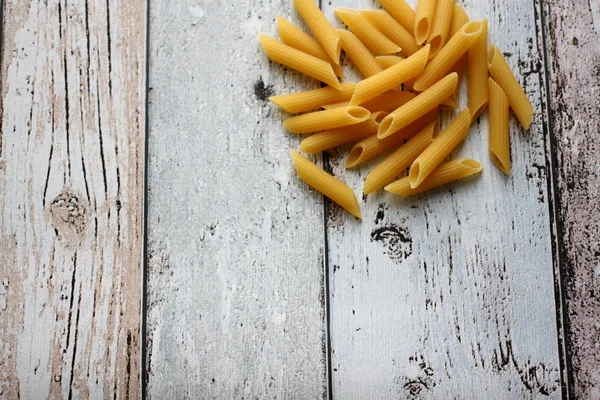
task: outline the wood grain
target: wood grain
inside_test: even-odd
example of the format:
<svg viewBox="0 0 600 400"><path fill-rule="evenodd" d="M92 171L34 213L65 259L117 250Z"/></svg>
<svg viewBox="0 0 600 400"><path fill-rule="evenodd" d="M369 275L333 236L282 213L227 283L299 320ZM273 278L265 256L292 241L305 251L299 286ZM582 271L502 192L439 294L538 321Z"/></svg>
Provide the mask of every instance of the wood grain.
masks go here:
<svg viewBox="0 0 600 400"><path fill-rule="evenodd" d="M116 0L88 0L84 2L11 0L3 2L4 23L1 72L2 129L0 137L0 398L137 398L140 394L140 321L144 99L144 36L145 6L143 2L123 2Z"/></svg>
<svg viewBox="0 0 600 400"><path fill-rule="evenodd" d="M164 0L151 2L150 16L149 131L148 285L147 394L149 398L320 398L326 393L326 380L323 205L321 196L309 190L295 175L288 149L298 147L301 138L284 130L281 123L287 116L266 100L272 94L317 88L320 84L269 62L260 48L257 37L259 31L276 37L275 17L278 13L298 24L290 2L251 0L232 2L173 2Z"/></svg>
<svg viewBox="0 0 600 400"><path fill-rule="evenodd" d="M532 2L493 1L487 2L462 2L472 20L489 17L490 41L499 45L536 108L534 122L529 132L523 132L513 116L511 123L513 173L507 178L493 166L487 151L487 113L474 123L466 141L452 157L473 157L484 164L483 176L407 199L380 192L362 200L363 220L360 224L331 204L327 227L331 290L331 328L333 395L337 398L500 398L561 398L559 358L548 201L543 117L545 96L540 43L536 33L540 24L539 13ZM346 151L330 153L328 167L358 192L367 173L378 160L354 171L345 171L343 165ZM373 2L366 0L336 0L325 4L326 14L333 19L332 7L374 8ZM463 82L460 105L466 107L466 82Z"/></svg>
<svg viewBox="0 0 600 400"><path fill-rule="evenodd" d="M600 184L600 102L598 96L600 92L600 50L597 43L600 38L600 4L597 0L581 1L565 1L547 0L545 9L549 67L551 80L551 114L550 125L553 143L558 233L564 293L566 300L566 341L572 374L573 396L583 399L600 399L600 296Z"/></svg>

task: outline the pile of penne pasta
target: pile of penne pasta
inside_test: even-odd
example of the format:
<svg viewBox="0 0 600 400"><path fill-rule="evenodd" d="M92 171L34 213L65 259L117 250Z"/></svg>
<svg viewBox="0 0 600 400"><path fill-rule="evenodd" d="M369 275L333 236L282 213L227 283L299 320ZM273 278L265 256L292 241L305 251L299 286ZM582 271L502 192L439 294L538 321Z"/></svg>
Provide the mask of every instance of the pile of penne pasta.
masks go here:
<svg viewBox="0 0 600 400"><path fill-rule="evenodd" d="M319 89L270 97L270 101L289 113L299 114L284 121L285 128L296 134L316 133L302 140L299 150L312 154L357 141L346 160L346 168L351 168L387 151L392 152L367 175L363 190L365 195L381 189L403 196L409 196L480 172L483 166L475 160L464 158L447 161L448 156L466 136L473 121L489 106L489 153L494 164L505 174L510 174L509 106L523 127L528 130L532 120L533 107L498 48L493 45L488 47L488 20L470 21L464 9L453 0L419 0L415 11L403 0L380 0L386 10L355 10L338 7L334 12L349 29L334 29L313 0L294 0L295 7L313 33L314 38L293 25L282 17L278 17L279 41L260 33L259 38L263 49L272 60L319 80L327 85ZM291 151L293 162L300 178L360 219L360 207L352 189L295 151ZM456 110L460 83L466 66L468 82L468 108L460 111L444 130L440 132L438 110ZM344 77L339 60L342 49L364 77L359 83L340 82ZM408 169L408 175L398 180L399 176Z"/></svg>

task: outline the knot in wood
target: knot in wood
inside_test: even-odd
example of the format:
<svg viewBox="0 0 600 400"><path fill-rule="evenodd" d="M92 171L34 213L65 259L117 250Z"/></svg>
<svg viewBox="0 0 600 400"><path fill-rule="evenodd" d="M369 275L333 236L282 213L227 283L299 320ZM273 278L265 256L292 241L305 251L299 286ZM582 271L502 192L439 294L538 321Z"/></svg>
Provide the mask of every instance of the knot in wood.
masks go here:
<svg viewBox="0 0 600 400"><path fill-rule="evenodd" d="M88 208L86 202L82 200L68 189L64 189L50 204L50 213L52 224L58 236L66 240L69 245L78 245L83 235L86 226L87 212Z"/></svg>

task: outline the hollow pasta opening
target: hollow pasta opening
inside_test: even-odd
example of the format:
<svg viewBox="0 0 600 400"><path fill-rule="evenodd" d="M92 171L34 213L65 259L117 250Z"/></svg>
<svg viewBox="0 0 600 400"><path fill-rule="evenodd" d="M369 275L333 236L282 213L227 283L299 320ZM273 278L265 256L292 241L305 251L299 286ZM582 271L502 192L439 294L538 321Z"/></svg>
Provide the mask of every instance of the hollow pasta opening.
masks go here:
<svg viewBox="0 0 600 400"><path fill-rule="evenodd" d="M351 151L346 161L346 168L349 168L355 166L360 159L363 153L364 149L362 146L355 146Z"/></svg>
<svg viewBox="0 0 600 400"><path fill-rule="evenodd" d="M370 112L367 110L361 107L357 107L355 108L351 108L347 111L347 115L356 119L358 119L362 120L367 118L370 116Z"/></svg>
<svg viewBox="0 0 600 400"><path fill-rule="evenodd" d="M471 35L480 32L483 24L479 21L472 21L474 22L467 23L464 28L464 33L467 35Z"/></svg>
<svg viewBox="0 0 600 400"><path fill-rule="evenodd" d="M497 50L496 46L491 46L488 53L488 66L491 65L496 53L496 49Z"/></svg>
<svg viewBox="0 0 600 400"><path fill-rule="evenodd" d="M387 135L393 121L393 119L388 116L382 120L379 126L378 133L378 138L385 138Z"/></svg>
<svg viewBox="0 0 600 400"><path fill-rule="evenodd" d="M506 174L510 174L510 167L509 167L503 163L501 159L499 158L495 152L491 151L490 152L490 156L492 160L492 161L502 172ZM479 170L482 166L478 163L475 164L479 164L478 167L473 167L471 168L475 168ZM475 160L470 160L473 161Z"/></svg>
<svg viewBox="0 0 600 400"><path fill-rule="evenodd" d="M420 167L418 162L414 162L410 169L409 174L409 179L410 187L414 189L417 185L419 183Z"/></svg>
<svg viewBox="0 0 600 400"><path fill-rule="evenodd" d="M418 22L416 31L416 35L417 43L422 44L426 39L429 27L429 23L427 18L423 18Z"/></svg>

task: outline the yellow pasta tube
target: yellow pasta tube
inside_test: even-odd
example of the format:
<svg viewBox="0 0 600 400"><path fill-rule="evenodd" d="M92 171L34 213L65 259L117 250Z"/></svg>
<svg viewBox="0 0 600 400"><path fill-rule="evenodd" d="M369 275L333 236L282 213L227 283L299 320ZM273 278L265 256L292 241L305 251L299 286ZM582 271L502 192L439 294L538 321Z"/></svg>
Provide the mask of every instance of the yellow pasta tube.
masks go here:
<svg viewBox="0 0 600 400"><path fill-rule="evenodd" d="M409 32L413 32L415 24L415 11L403 0L380 0L380 2L383 6L403 27L403 28Z"/></svg>
<svg viewBox="0 0 600 400"><path fill-rule="evenodd" d="M457 102L451 96L440 104L439 107L440 110L455 110L459 109L459 106Z"/></svg>
<svg viewBox="0 0 600 400"><path fill-rule="evenodd" d="M489 48L488 59L488 68L491 76L505 92L509 100L510 106L521 124L525 129L529 129L533 116L533 107L524 91L517 80L497 46L493 45Z"/></svg>
<svg viewBox="0 0 600 400"><path fill-rule="evenodd" d="M372 99L365 102L361 106L372 112L379 111L383 111L390 112L396 109L402 105L413 99L416 96L412 93L404 91L388 91Z"/></svg>
<svg viewBox="0 0 600 400"><path fill-rule="evenodd" d="M465 24L469 22L468 16L463 7L459 4L455 2L454 7L452 21L450 28L449 36L451 37L455 35L463 26Z"/></svg>
<svg viewBox="0 0 600 400"><path fill-rule="evenodd" d="M281 16L277 16L278 28L279 35L283 43L305 53L321 59L331 64L334 73L341 78L345 78L340 65L333 62L325 50L320 43Z"/></svg>
<svg viewBox="0 0 600 400"><path fill-rule="evenodd" d="M344 126L352 125L360 123L366 120L370 117L370 112L362 107L354 106L350 106L314 112L289 118L283 124L285 128L292 132L301 134L337 128Z"/></svg>
<svg viewBox="0 0 600 400"><path fill-rule="evenodd" d="M381 123L378 132L378 138L383 139L397 132L404 127L436 108L453 94L457 83L457 74L453 73L448 75L432 86L417 96L388 115Z"/></svg>
<svg viewBox="0 0 600 400"><path fill-rule="evenodd" d="M414 36L418 44L424 44L430 35L435 13L437 2L437 0L418 0L415 15Z"/></svg>
<svg viewBox="0 0 600 400"><path fill-rule="evenodd" d="M376 132L380 121L388 114L385 112L377 112L371 114L370 119L358 124L320 132L306 138L301 143L299 149L306 153L312 154L340 146L344 144L359 140L371 135Z"/></svg>
<svg viewBox="0 0 600 400"><path fill-rule="evenodd" d="M343 101L345 102L341 102L323 105L322 108L325 110L327 110L335 108L345 107L349 106L349 101Z"/></svg>
<svg viewBox="0 0 600 400"><path fill-rule="evenodd" d="M361 81L356 86L355 91L351 100L351 104L356 105L360 104L375 97L380 94L397 87L404 82L419 75L423 70L426 64L429 50L429 46L425 46L424 48L397 64L379 73Z"/></svg>
<svg viewBox="0 0 600 400"><path fill-rule="evenodd" d="M477 161L467 158L463 158L450 161L439 166L416 188L411 188L408 176L392 183L385 187L386 191L402 196L409 196L423 192L463 178L477 174L483 169L482 165Z"/></svg>
<svg viewBox="0 0 600 400"><path fill-rule="evenodd" d="M339 35L337 32L331 25L318 6L313 0L294 0L294 4L296 9L315 36L319 41L331 59L335 64L339 64L339 59L341 48Z"/></svg>
<svg viewBox="0 0 600 400"><path fill-rule="evenodd" d="M495 165L505 174L509 175L511 170L510 149L509 126L509 103L508 98L500 86L491 78L489 78L489 150L490 156Z"/></svg>
<svg viewBox="0 0 600 400"><path fill-rule="evenodd" d="M382 71L382 68L381 68L365 45L351 32L347 30L339 29L338 31L342 41L342 47L345 52L364 77L366 78L376 74Z"/></svg>
<svg viewBox="0 0 600 400"><path fill-rule="evenodd" d="M375 59L376 61L382 69L386 69L404 60L405 59L404 57L389 55L385 55L387 56L376 56Z"/></svg>
<svg viewBox="0 0 600 400"><path fill-rule="evenodd" d="M303 73L340 90L341 86L330 64L327 62L286 45L270 37L263 34L259 34L259 39L262 46L268 57L274 61L289 67Z"/></svg>
<svg viewBox="0 0 600 400"><path fill-rule="evenodd" d="M282 109L289 113L299 113L316 109L326 104L336 103L350 100L355 88L355 84L351 82L342 82L340 90L332 87L327 87L301 92L289 94L279 95L269 97L270 101Z"/></svg>
<svg viewBox="0 0 600 400"><path fill-rule="evenodd" d="M436 119L437 114L437 110L434 110L400 131L396 134L380 141L376 135L372 135L358 143L352 148L345 164L346 168L352 168L369 160L376 156L396 147L403 143L406 139L411 137L420 132L423 128Z"/></svg>
<svg viewBox="0 0 600 400"><path fill-rule="evenodd" d="M363 17L359 11L346 8L335 8L335 13L342 21L373 53L380 54L389 54L401 52L401 48L380 32Z"/></svg>
<svg viewBox="0 0 600 400"><path fill-rule="evenodd" d="M465 109L450 123L442 133L436 137L433 141L412 164L410 169L409 176L410 187L414 189L420 185L427 177L456 147L467 135L471 121L469 109Z"/></svg>
<svg viewBox="0 0 600 400"><path fill-rule="evenodd" d="M412 28L409 32L389 14L385 11L381 10L363 10L359 12L378 30L400 47L405 55L409 56L420 50L421 46L417 44L412 33Z"/></svg>
<svg viewBox="0 0 600 400"><path fill-rule="evenodd" d="M429 57L430 59L436 56L446 42L452 22L455 2L454 0L437 0L437 6L434 17L430 35L427 43L429 43L431 47Z"/></svg>
<svg viewBox="0 0 600 400"><path fill-rule="evenodd" d="M323 170L306 158L291 149L290 153L296 170L299 177L307 184L316 190L320 192L345 209L351 214L362 220L359 204L353 191L345 184Z"/></svg>
<svg viewBox="0 0 600 400"><path fill-rule="evenodd" d="M363 194L369 194L383 187L393 181L404 170L409 167L412 163L426 147L430 145L434 137L434 132L438 121L431 123L424 128L415 136L410 139L393 152L367 175L363 188Z"/></svg>
<svg viewBox="0 0 600 400"><path fill-rule="evenodd" d="M473 119L475 119L484 111L488 101L488 88L487 81L488 77L487 56L488 21L484 18L483 23L482 32L473 44L469 49L467 55L467 59L468 65L467 69L468 77L468 94L469 108Z"/></svg>
<svg viewBox="0 0 600 400"><path fill-rule="evenodd" d="M445 76L455 64L467 51L480 34L483 28L483 23L480 21L474 21L466 24L456 33L438 53L438 54L427 66L421 75L417 79L414 84L414 89L418 91L423 91L431 86Z"/></svg>

